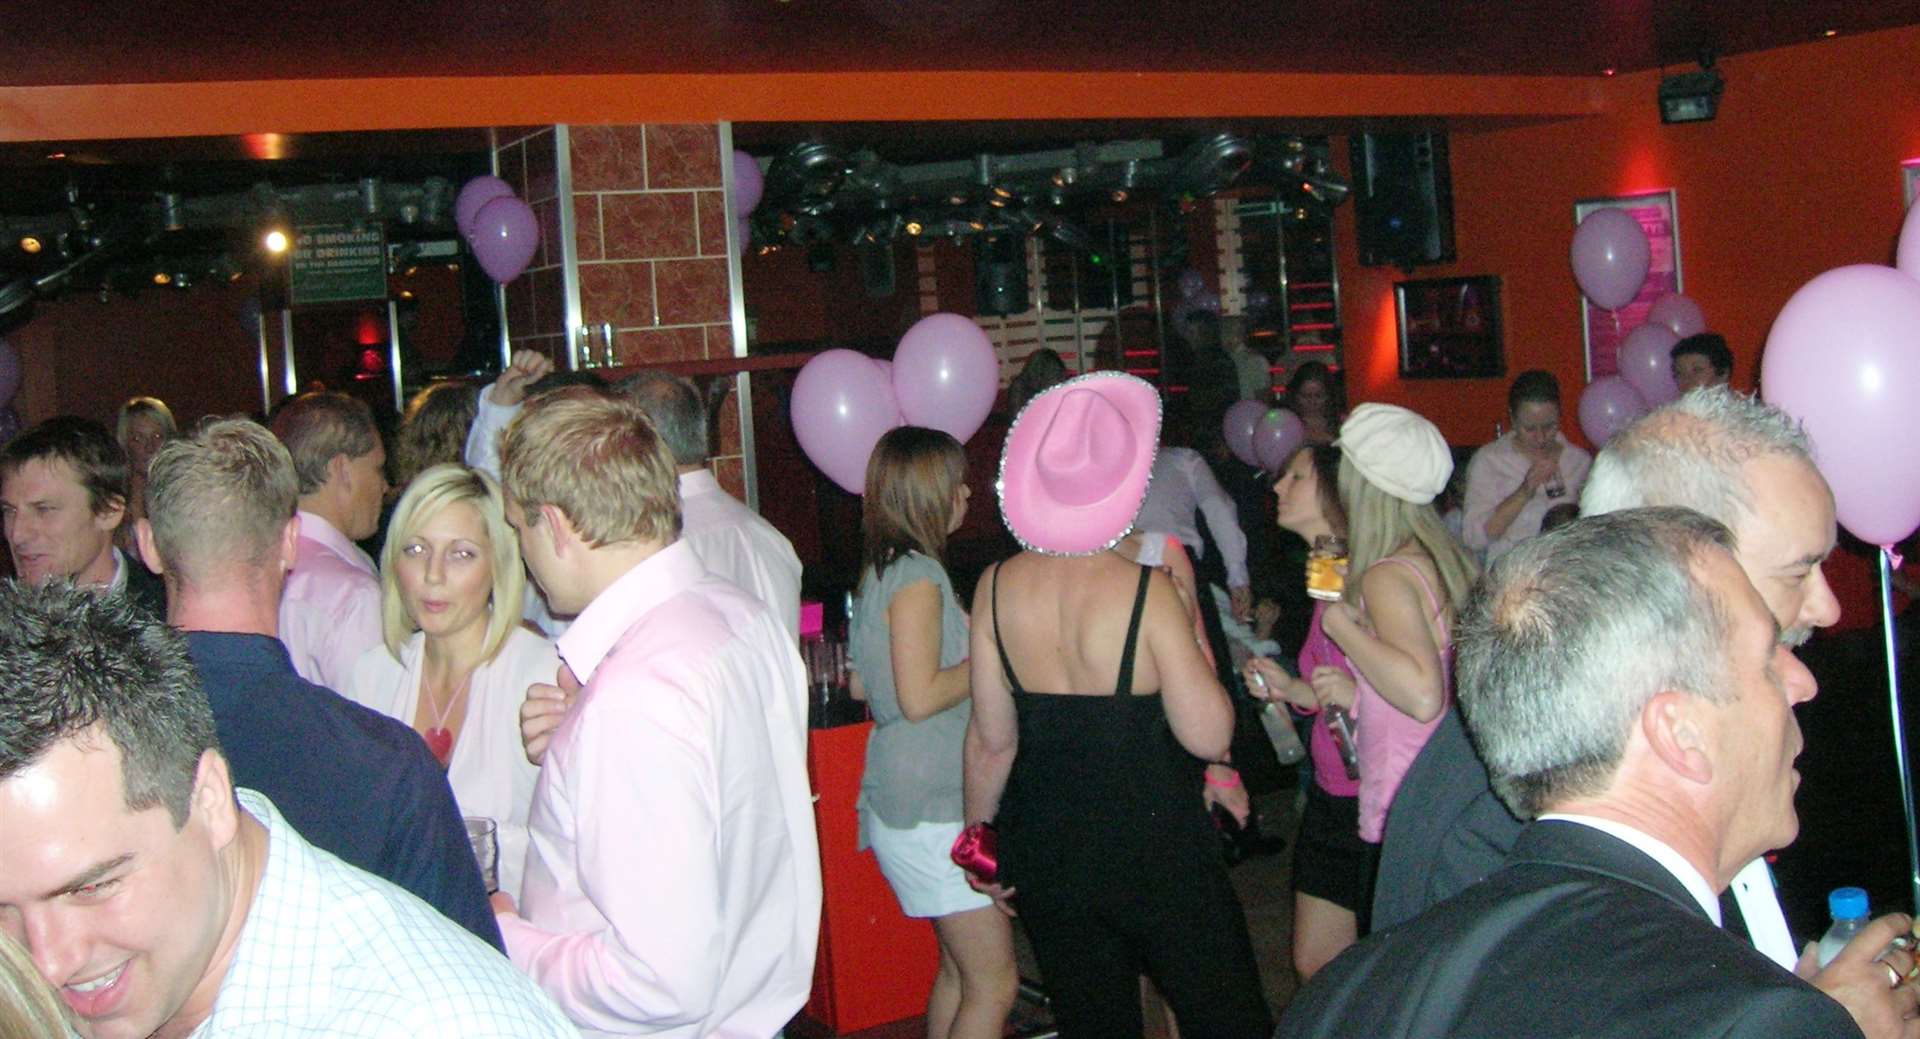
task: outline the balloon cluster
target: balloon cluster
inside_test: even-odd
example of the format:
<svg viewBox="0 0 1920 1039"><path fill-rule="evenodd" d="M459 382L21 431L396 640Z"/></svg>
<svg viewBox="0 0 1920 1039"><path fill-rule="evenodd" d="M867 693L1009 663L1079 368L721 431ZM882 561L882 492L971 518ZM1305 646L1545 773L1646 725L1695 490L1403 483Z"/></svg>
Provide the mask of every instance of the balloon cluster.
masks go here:
<svg viewBox="0 0 1920 1039"><path fill-rule="evenodd" d="M981 427L991 410L999 389L999 362L987 334L968 317L938 312L915 323L900 340L891 363L847 349L830 349L811 358L797 375L791 401L791 419L798 442L809 459L841 488L862 495L868 460L879 439L891 428L906 424L942 430L964 443Z"/></svg>
<svg viewBox="0 0 1920 1039"><path fill-rule="evenodd" d="M1304 422L1292 411L1253 400L1241 400L1230 406L1225 413L1223 434L1230 451L1246 464L1277 474L1289 456L1306 441Z"/></svg>
<svg viewBox="0 0 1920 1039"><path fill-rule="evenodd" d="M1184 338L1191 338L1191 327L1196 315L1203 312L1218 316L1221 311L1221 298L1219 293L1209 289L1203 275L1195 269L1189 268L1181 273L1176 281L1181 300L1175 306L1171 316L1173 327Z"/></svg>
<svg viewBox="0 0 1920 1039"><path fill-rule="evenodd" d="M1644 323L1630 330L1620 343L1616 360L1618 373L1593 380L1582 393L1578 406L1579 423L1589 441L1599 446L1651 409L1675 399L1679 392L1672 373L1671 352L1680 339L1706 330L1704 315L1698 304L1683 295L1669 294L1654 302ZM1615 208L1601 208L1581 220L1572 240L1571 260L1576 282L1590 303L1616 312L1637 297L1648 276L1652 248L1643 228L1628 212Z"/></svg>
<svg viewBox="0 0 1920 1039"><path fill-rule="evenodd" d="M1762 397L1800 420L1813 444L1819 467L1833 490L1839 522L1861 540L1884 547L1900 542L1920 527L1920 438L1916 438L1910 412L1920 394L1920 205L1908 211L1899 239L1895 267L1867 264L1845 266L1820 274L1796 291L1776 318L1766 342L1761 371Z"/></svg>
<svg viewBox="0 0 1920 1039"><path fill-rule="evenodd" d="M537 250L540 242L538 222L530 206L514 194L511 186L501 178L489 175L473 178L463 185L455 200L455 220L458 230L471 247L483 270L497 283L506 284L521 274Z"/></svg>

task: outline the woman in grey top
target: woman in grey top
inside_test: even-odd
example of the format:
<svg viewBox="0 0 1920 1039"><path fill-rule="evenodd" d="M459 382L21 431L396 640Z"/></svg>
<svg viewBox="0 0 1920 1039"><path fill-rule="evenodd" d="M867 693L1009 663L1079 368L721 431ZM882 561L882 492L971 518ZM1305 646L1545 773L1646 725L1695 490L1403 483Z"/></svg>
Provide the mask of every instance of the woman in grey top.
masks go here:
<svg viewBox="0 0 1920 1039"><path fill-rule="evenodd" d="M939 969L927 1004L928 1039L999 1039L1016 994L1017 978L1008 919L984 896L973 891L948 855L962 823L962 745L970 716L967 620L941 563L947 538L966 514L965 456L958 442L942 431L899 426L880 439L868 463L863 509L864 567L850 625L850 651L856 694L867 698L874 718L858 805L862 846L871 848L907 916L932 919L940 951Z"/></svg>

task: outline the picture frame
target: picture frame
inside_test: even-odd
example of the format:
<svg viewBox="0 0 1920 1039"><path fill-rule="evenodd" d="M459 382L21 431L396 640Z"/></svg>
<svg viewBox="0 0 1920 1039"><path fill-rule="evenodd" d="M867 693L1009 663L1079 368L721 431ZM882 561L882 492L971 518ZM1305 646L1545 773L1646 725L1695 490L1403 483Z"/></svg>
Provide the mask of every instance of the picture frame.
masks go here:
<svg viewBox="0 0 1920 1039"><path fill-rule="evenodd" d="M1400 351L1399 372L1401 378L1418 379L1499 378L1507 374L1504 355L1501 279L1495 275L1403 280L1394 285Z"/></svg>
<svg viewBox="0 0 1920 1039"><path fill-rule="evenodd" d="M1633 300L1616 312L1597 307L1582 294L1580 298L1586 377L1588 382L1618 373L1618 349L1626 334L1646 321L1651 305L1665 295L1682 293L1684 289L1677 196L1672 188L1628 195L1583 199L1574 205L1575 228L1589 214L1601 208L1620 208L1632 215L1646 232L1651 248L1648 276Z"/></svg>

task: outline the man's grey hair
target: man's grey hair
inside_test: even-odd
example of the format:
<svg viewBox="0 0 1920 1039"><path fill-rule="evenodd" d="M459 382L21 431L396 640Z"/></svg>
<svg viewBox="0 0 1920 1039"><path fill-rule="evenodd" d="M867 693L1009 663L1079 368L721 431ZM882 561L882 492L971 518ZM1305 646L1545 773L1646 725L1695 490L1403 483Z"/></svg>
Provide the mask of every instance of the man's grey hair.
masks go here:
<svg viewBox="0 0 1920 1039"><path fill-rule="evenodd" d="M703 465L709 457L709 429L705 399L697 387L687 378L657 369L642 370L622 380L616 385L616 391L639 406L646 414L679 466Z"/></svg>
<svg viewBox="0 0 1920 1039"><path fill-rule="evenodd" d="M1734 536L1726 526L1689 509L1653 506L1584 518L1518 545L1493 564L1463 611L1455 631L1457 693L1466 722L1488 768L1494 790L1519 818L1531 818L1570 798L1598 794L1612 780L1639 714L1654 695L1666 690L1688 692L1718 703L1731 699L1728 609L1698 576L1698 564L1707 553L1734 549Z"/></svg>
<svg viewBox="0 0 1920 1039"><path fill-rule="evenodd" d="M212 711L187 650L185 637L122 595L102 595L58 579L39 586L16 581L0 582L0 715L0 781L10 780L66 740L109 741L121 752L124 802L133 811L166 806L177 830L187 822L199 761L205 751L219 747ZM31 835L8 834L6 840L31 839Z"/></svg>
<svg viewBox="0 0 1920 1039"><path fill-rule="evenodd" d="M1809 439L1794 418L1753 396L1736 393L1723 386L1701 387L1641 418L1607 443L1596 456L1580 497L1583 516L1651 505L1679 506L1693 509L1736 529L1754 508L1744 469L1747 462L1771 454L1813 463Z"/></svg>
<svg viewBox="0 0 1920 1039"><path fill-rule="evenodd" d="M297 508L296 476L288 450L265 428L249 420L224 419L203 424L189 437L168 441L151 462L146 493L147 516L164 569L193 584L228 566L260 567L275 564L280 535Z"/></svg>
<svg viewBox="0 0 1920 1039"><path fill-rule="evenodd" d="M270 428L290 452L298 479L298 494L311 494L327 483L329 475L328 465L334 457L343 455L350 459L357 459L373 451L380 442L379 430L368 406L362 401L338 392L315 391L302 394L283 403L271 418Z"/></svg>

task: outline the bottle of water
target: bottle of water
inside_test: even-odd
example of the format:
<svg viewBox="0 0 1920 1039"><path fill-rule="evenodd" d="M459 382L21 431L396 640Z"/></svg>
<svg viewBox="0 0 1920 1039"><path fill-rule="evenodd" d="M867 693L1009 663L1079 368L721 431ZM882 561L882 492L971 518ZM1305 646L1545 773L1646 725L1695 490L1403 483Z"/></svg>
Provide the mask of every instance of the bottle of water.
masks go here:
<svg viewBox="0 0 1920 1039"><path fill-rule="evenodd" d="M1818 965L1824 969L1869 921L1869 906L1867 893L1860 887L1841 887L1833 890L1828 897L1832 924L1820 941L1818 948Z"/></svg>

